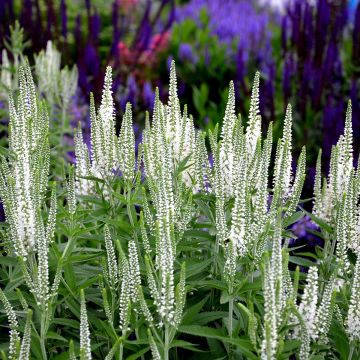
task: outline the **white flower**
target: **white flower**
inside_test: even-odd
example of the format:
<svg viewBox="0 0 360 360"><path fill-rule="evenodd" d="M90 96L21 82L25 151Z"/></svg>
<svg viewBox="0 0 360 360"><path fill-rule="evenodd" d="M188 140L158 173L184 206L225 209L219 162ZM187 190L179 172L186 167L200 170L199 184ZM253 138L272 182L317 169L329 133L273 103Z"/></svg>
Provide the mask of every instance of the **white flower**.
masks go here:
<svg viewBox="0 0 360 360"><path fill-rule="evenodd" d="M352 287L351 292L350 304L347 317L346 324L346 330L351 341L352 340L360 340L360 262L358 257L356 262L354 275Z"/></svg>
<svg viewBox="0 0 360 360"><path fill-rule="evenodd" d="M249 158L252 158L254 155L258 140L261 136L261 118L259 108L259 91L260 73L256 72L253 84L251 99L250 109L249 114L249 120L248 125L246 131L246 147Z"/></svg>
<svg viewBox="0 0 360 360"><path fill-rule="evenodd" d="M309 267L307 278L307 283L304 289L304 292L302 296L302 300L299 306L299 312L302 316L308 333L311 338L316 338L315 324L317 307L319 286L318 285L318 270L316 266Z"/></svg>
<svg viewBox="0 0 360 360"><path fill-rule="evenodd" d="M91 360L92 356L91 355L91 350L90 333L88 320L86 306L84 291L82 290L81 289L80 314L80 347L81 359L84 360Z"/></svg>

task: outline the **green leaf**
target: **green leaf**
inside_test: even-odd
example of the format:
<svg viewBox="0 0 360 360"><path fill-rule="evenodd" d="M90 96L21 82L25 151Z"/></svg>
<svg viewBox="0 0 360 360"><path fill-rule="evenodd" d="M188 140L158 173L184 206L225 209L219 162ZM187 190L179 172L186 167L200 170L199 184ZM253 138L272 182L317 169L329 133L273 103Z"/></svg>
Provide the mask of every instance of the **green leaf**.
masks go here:
<svg viewBox="0 0 360 360"><path fill-rule="evenodd" d="M228 317L228 312L222 311L214 311L212 312L204 312L200 313L196 316L195 316L193 320L193 324L200 325L204 325L219 319Z"/></svg>
<svg viewBox="0 0 360 360"><path fill-rule="evenodd" d="M202 350L197 348L196 346L198 346L197 344L193 344L187 341L181 340L175 340L170 344L170 348L183 348L191 351L198 352L202 352Z"/></svg>
<svg viewBox="0 0 360 360"><path fill-rule="evenodd" d="M194 263L188 263L186 269L186 278L190 278L197 274L198 274L206 269L213 261L213 259L206 259L208 260L197 261Z"/></svg>
<svg viewBox="0 0 360 360"><path fill-rule="evenodd" d="M298 221L302 218L304 217L304 213L302 211L298 211L294 213L291 216L284 220L283 224L284 228L286 228L291 225Z"/></svg>
<svg viewBox="0 0 360 360"><path fill-rule="evenodd" d="M79 328L79 322L71 319L61 318L56 318L52 319L52 321L53 324L63 325L69 327L71 327L77 329Z"/></svg>
<svg viewBox="0 0 360 360"><path fill-rule="evenodd" d="M315 265L313 261L309 260L305 259L307 258L303 258L296 256L290 256L289 259L289 261L297 265L298 265L306 267L314 266Z"/></svg>
<svg viewBox="0 0 360 360"><path fill-rule="evenodd" d="M336 321L333 321L330 331L331 335L331 338L333 342L333 346L337 351L340 355L340 359L348 359L349 357L349 340L344 330L344 327Z"/></svg>
<svg viewBox="0 0 360 360"><path fill-rule="evenodd" d="M213 328L195 325L189 325L187 326L180 326L179 330L180 332L196 336L204 337L209 338L214 338L222 341L236 346L238 351L242 353L249 359L257 359L257 356L253 352L253 348L250 341L248 340L237 338L231 338L225 334L218 330Z"/></svg>
<svg viewBox="0 0 360 360"><path fill-rule="evenodd" d="M58 340L64 342L66 342L67 344L68 340L67 339L59 335L59 334L52 331L48 331L46 335L46 338L49 339L53 339Z"/></svg>
<svg viewBox="0 0 360 360"><path fill-rule="evenodd" d="M2 256L1 254L0 259L0 264L9 266L12 265L17 265L18 263L16 258L8 256Z"/></svg>
<svg viewBox="0 0 360 360"><path fill-rule="evenodd" d="M142 349L134 354L131 355L126 358L126 360L135 360L139 358L143 355L150 350L150 347L145 347L147 348Z"/></svg>
<svg viewBox="0 0 360 360"><path fill-rule="evenodd" d="M96 176L76 176L82 179L84 179L94 181L100 183L105 184L105 181L103 179L95 177Z"/></svg>
<svg viewBox="0 0 360 360"><path fill-rule="evenodd" d="M193 320L193 318L197 315L209 298L210 295L206 295L202 300L198 302L193 306L185 312L181 323L184 324L191 324Z"/></svg>
<svg viewBox="0 0 360 360"><path fill-rule="evenodd" d="M211 289L217 289L223 291L227 290L228 288L227 284L224 282L219 280L215 280L215 279L213 280L202 280L201 283L198 284L198 287L203 287Z"/></svg>
<svg viewBox="0 0 360 360"><path fill-rule="evenodd" d="M222 291L220 298L220 304L225 304L229 302L230 301L230 297L228 291L226 290L224 291Z"/></svg>

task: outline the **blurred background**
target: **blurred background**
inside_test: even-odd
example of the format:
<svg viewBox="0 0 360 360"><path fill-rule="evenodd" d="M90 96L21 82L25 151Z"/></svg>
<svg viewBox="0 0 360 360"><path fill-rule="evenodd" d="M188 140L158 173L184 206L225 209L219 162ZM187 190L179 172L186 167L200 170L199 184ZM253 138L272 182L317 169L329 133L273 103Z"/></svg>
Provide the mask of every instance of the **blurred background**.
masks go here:
<svg viewBox="0 0 360 360"><path fill-rule="evenodd" d="M144 124L145 110L152 110L155 87L159 88L161 98L165 101L168 95L169 62L176 59L179 93L182 104L187 104L189 113L193 115L198 128L207 129L222 121L226 103L229 80L234 80L237 100L237 108L246 122L252 81L256 70L261 71L261 111L265 130L270 121L274 122L275 138L279 136L287 103L293 104L294 120L294 141L295 153L299 153L302 146L306 144L309 176L305 194L311 196L312 182L318 149L323 148L324 170L328 169L331 150L343 130L346 103L350 98L353 103L353 124L355 136L360 134L360 5L358 0L153 0L0 0L0 44L2 60L0 98L3 120L6 116L8 72L14 72L13 66L19 57L26 55L33 66L38 53L45 49L49 40L61 52L61 66L77 66L78 74L77 88L69 102L70 123L74 126L80 121L86 135L89 128L88 102L90 92L94 93L96 103L100 101L104 72L107 65L112 65L118 126L127 101L132 102L136 116L135 130L140 140L140 132ZM356 152L360 150L360 141L355 141Z"/></svg>

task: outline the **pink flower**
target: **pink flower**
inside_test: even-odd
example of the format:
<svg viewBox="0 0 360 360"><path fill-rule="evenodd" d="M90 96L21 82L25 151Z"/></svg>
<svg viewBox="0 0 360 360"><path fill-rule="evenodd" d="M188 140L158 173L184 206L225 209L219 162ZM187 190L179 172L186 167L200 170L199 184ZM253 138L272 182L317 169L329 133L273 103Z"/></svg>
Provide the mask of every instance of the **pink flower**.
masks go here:
<svg viewBox="0 0 360 360"><path fill-rule="evenodd" d="M117 2L120 8L123 9L124 12L128 12L130 11L138 4L139 0L117 0Z"/></svg>

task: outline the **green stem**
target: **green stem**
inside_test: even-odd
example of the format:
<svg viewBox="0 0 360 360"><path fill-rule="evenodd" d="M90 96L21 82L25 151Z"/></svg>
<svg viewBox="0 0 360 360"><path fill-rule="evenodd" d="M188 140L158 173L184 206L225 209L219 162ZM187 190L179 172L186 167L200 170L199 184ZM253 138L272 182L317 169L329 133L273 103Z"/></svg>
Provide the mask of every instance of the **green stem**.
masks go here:
<svg viewBox="0 0 360 360"><path fill-rule="evenodd" d="M135 333L136 339L140 340L139 331L137 326L136 325L135 330ZM135 317L136 324L137 325L138 321L138 316L136 313L136 319ZM141 359L143 360L144 359L144 355L141 355Z"/></svg>
<svg viewBox="0 0 360 360"><path fill-rule="evenodd" d="M62 117L61 123L62 121L62 127L64 131L67 127L66 118L66 108L63 104L62 109L62 114L61 119Z"/></svg>
<svg viewBox="0 0 360 360"><path fill-rule="evenodd" d="M65 140L64 139L66 132L68 128L66 121L66 110L65 106L62 106L61 122L61 126L60 135L61 136L59 144L65 144Z"/></svg>
<svg viewBox="0 0 360 360"><path fill-rule="evenodd" d="M233 289L232 285L230 285L229 288L229 300L228 319L229 337L232 338L233 334L233 310L234 306ZM230 343L229 346L229 359L232 359L232 347Z"/></svg>
<svg viewBox="0 0 360 360"><path fill-rule="evenodd" d="M233 330L233 312L234 300L232 296L231 297L229 301L229 319L229 334L230 338L232 338Z"/></svg>
<svg viewBox="0 0 360 360"><path fill-rule="evenodd" d="M123 352L124 348L123 344L124 340L126 337L126 331L123 330L121 333L122 335L121 337L122 339L120 343L119 349L120 351L118 352L120 352L119 356L119 360L123 360Z"/></svg>
<svg viewBox="0 0 360 360"><path fill-rule="evenodd" d="M165 327L165 334L164 351L164 360L169 360L169 325L166 324Z"/></svg>
<svg viewBox="0 0 360 360"><path fill-rule="evenodd" d="M218 273L218 269L217 265L219 256L219 252L220 246L219 238L220 237L216 236L214 252L214 256L213 258L214 260L212 264L212 272L214 276L215 277L216 277Z"/></svg>
<svg viewBox="0 0 360 360"><path fill-rule="evenodd" d="M115 295L112 289L111 290L111 304L112 302L111 307L112 315L111 324L114 329L114 319L113 319L115 312Z"/></svg>
<svg viewBox="0 0 360 360"><path fill-rule="evenodd" d="M61 259L62 260L63 260L67 257L67 253L70 245L73 239L73 232L75 227L75 223L73 214L70 214L70 227L69 225L71 232L69 236L68 235L68 240L62 254Z"/></svg>
<svg viewBox="0 0 360 360"><path fill-rule="evenodd" d="M130 184L127 188L126 192L127 206L126 204L127 210L127 211L130 223L132 227L132 231L135 242L137 249L139 255L140 253L140 247L139 242L136 231L136 225L132 215L132 211L130 203L131 197L131 187ZM142 261L142 257L141 258L140 256L139 261Z"/></svg>
<svg viewBox="0 0 360 360"><path fill-rule="evenodd" d="M45 309L42 314L41 319L40 341L42 356L43 356L43 360L47 360L47 355L45 343L46 336L47 330L47 321L48 309Z"/></svg>
<svg viewBox="0 0 360 360"><path fill-rule="evenodd" d="M349 357L348 355L348 360L352 360L353 355L354 351L354 344L352 343L350 348Z"/></svg>
<svg viewBox="0 0 360 360"><path fill-rule="evenodd" d="M120 349L119 360L122 360L123 358L123 342L121 341L120 345Z"/></svg>

